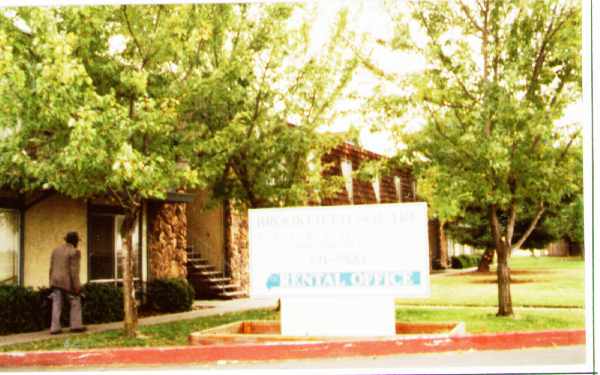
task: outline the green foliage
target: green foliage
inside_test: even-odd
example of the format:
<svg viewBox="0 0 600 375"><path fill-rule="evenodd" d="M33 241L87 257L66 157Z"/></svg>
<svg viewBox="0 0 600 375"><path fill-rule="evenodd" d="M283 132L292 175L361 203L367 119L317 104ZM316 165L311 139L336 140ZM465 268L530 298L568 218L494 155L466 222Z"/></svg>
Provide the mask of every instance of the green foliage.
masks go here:
<svg viewBox="0 0 600 375"><path fill-rule="evenodd" d="M319 155L338 141L335 137L319 137L316 130L333 118L332 105L343 95L358 61L340 52L345 36L345 14L336 22L332 40L315 54L308 54L310 26L305 17L299 26L293 26L292 15L300 7L290 4L187 4L175 5L21 8L0 12L0 169L0 187L22 192L49 190L74 198L90 199L105 197L126 211L121 237L128 239L144 198L163 199L167 193L181 189L214 187L215 198L231 198L252 206L296 204L307 200L309 194L327 193L331 185L320 182ZM127 328L133 336L133 311L126 313ZM124 286L132 288L129 272L124 272ZM317 168L312 168L308 162L311 151ZM298 119L293 127L287 123L292 116ZM126 254L131 254L130 246L125 245Z"/></svg>
<svg viewBox="0 0 600 375"><path fill-rule="evenodd" d="M161 312L176 312L189 311L193 303L195 293L193 288L186 280L180 279L157 279L147 282L146 308L152 311Z"/></svg>
<svg viewBox="0 0 600 375"><path fill-rule="evenodd" d="M503 221L498 229L504 247L510 248L526 239L525 230L518 237L513 223L528 221L535 226L538 212L562 210L565 199L581 192L580 125L556 126L566 106L581 97L581 7L577 1L537 0L525 3L517 0L490 2L435 2L414 0L409 3L411 20L415 21L414 28L422 33L424 39L409 40L411 33L399 26L397 38L405 38L405 43L394 43L400 49L409 49L422 55L426 61L421 71L404 77L386 77L386 81L405 88L406 95L386 96L376 108L391 118L409 113L425 120L424 126L415 132L397 131L398 138L408 146L399 156L410 160L419 179L419 194L428 200L435 216L444 222L464 218L469 208L480 206L481 222L491 217L489 213L516 219ZM392 3L389 8L397 24L409 21ZM395 108L390 108L389 103L395 103Z"/></svg>
<svg viewBox="0 0 600 375"><path fill-rule="evenodd" d="M345 13L341 14L334 25L333 36L320 51L310 51L310 23L314 16L308 8L289 4L266 5L247 4L233 7L220 5L207 7L220 21L214 24L206 42L212 48L197 51L203 74L192 75L183 83L182 90L185 96L180 108L188 123L194 149L200 156L193 164L202 178L212 186L215 199L231 199L252 207L297 205L330 193L332 184L321 176L321 155L342 140L338 137L324 136L316 131L319 127L330 123L335 117L334 104L347 94L347 86L358 63L356 58L344 55L345 40L348 36ZM302 21L296 26L291 21L292 14Z"/></svg>
<svg viewBox="0 0 600 375"><path fill-rule="evenodd" d="M481 207L471 206L466 209L460 218L451 222L447 223L445 227L447 235L455 241L459 243L467 245L480 249L495 249L495 244L490 231L490 226L488 220L488 212ZM536 227L527 238L521 247L523 249L542 249L552 242L558 241L566 234L567 227L559 227L556 222L561 220L559 214L566 214L565 209L561 206L557 210L547 210L545 215L538 223ZM530 213L522 215L520 219L515 223L514 231L514 236L519 238L524 234L533 218L534 212L530 209ZM499 212L499 220L503 228L506 227L509 218L505 212Z"/></svg>
<svg viewBox="0 0 600 375"><path fill-rule="evenodd" d="M37 290L27 287L12 285L0 285L0 304L4 306L0 313L0 334L16 333L38 331L50 328L52 301L49 297L53 289L43 288ZM112 285L88 283L82 287L82 292L85 296L82 302L82 316L84 324L93 324L123 320L123 297L121 289ZM61 315L61 324L64 328L69 326L70 303L66 296L63 302L63 309Z"/></svg>
<svg viewBox="0 0 600 375"><path fill-rule="evenodd" d="M86 198L110 193L115 202L127 208L136 208L142 198L163 198L166 192L187 187L212 187L217 199L232 198L254 206L299 204L316 195L330 193L331 185L320 177L320 155L339 142L341 138L319 136L317 128L330 123L337 115L333 105L348 94L347 88L359 61L343 50L349 35L345 11L341 13L333 26L332 38L320 49L311 48L310 25L315 18L314 9L295 4L189 4L183 5L22 8L0 14L0 76L0 135L7 137L0 147L0 185L23 191L51 189L75 198Z"/></svg>
<svg viewBox="0 0 600 375"><path fill-rule="evenodd" d="M186 152L183 147L173 147L176 122L172 95L163 90L159 96L149 93L153 87L146 82L159 70L161 54L154 54L152 64L134 66L137 62L136 57L122 58L111 53L109 46L111 36L125 31L127 21L126 10L112 7L86 8L20 8L14 12L30 29L28 33L16 27L14 19L0 15L0 38L4 40L0 61L0 70L4 78L0 83L1 100L11 104L10 109L4 104L0 116L0 125L4 133L10 135L0 147L0 184L18 190L52 189L77 199L114 192L114 198L125 204L134 204L143 198L164 196L165 192L197 182L193 171L177 168L177 162ZM146 22L150 14L139 14L138 22Z"/></svg>
<svg viewBox="0 0 600 375"><path fill-rule="evenodd" d="M481 257L476 255L470 254L463 254L451 257L451 267L454 269L461 269L475 267L478 265Z"/></svg>
<svg viewBox="0 0 600 375"><path fill-rule="evenodd" d="M83 320L85 324L93 324L110 322L123 320L123 292L121 288L111 284L88 283L82 287L82 293L84 296L82 303L83 307L82 310Z"/></svg>
<svg viewBox="0 0 600 375"><path fill-rule="evenodd" d="M27 288L14 285L0 285L0 306L3 306L0 310L0 334L37 331L49 326L49 321L45 321L45 314L43 314L41 309L43 300L41 294L31 288Z"/></svg>

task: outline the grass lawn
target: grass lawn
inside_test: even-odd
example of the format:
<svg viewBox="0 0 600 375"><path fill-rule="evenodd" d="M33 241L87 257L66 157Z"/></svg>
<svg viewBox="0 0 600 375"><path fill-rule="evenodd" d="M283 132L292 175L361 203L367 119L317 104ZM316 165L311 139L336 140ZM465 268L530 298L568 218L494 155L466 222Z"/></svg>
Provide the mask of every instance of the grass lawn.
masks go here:
<svg viewBox="0 0 600 375"><path fill-rule="evenodd" d="M464 321L468 333L481 333L527 331L559 329L583 329L585 325L585 314L583 309L549 309L515 308L515 315L511 317L496 317L497 307L458 307L442 308L407 306L398 306L396 313L397 321L414 322L455 322Z"/></svg>
<svg viewBox="0 0 600 375"><path fill-rule="evenodd" d="M464 322L469 333L481 333L584 328L584 266L583 260L573 258L529 257L514 257L510 262L515 282L511 285L515 317L496 317L497 289L495 282L495 273L484 275L477 274L453 275L436 274L431 276L432 296L426 299L398 300L396 315L397 321L414 322ZM119 330L73 336L58 337L42 341L0 347L0 351L60 350L117 347L149 347L187 345L188 335L192 332L240 320L279 320L279 313L272 310L253 310L156 325L138 327L141 337L134 339L125 339ZM525 308L521 306L548 306L556 308Z"/></svg>
<svg viewBox="0 0 600 375"><path fill-rule="evenodd" d="M192 332L231 322L243 320L276 320L280 318L278 312L271 310L255 310L247 312L225 314L223 315L149 326L142 326L138 329L142 337L134 339L126 339L121 334L121 329L99 333L92 333L69 337L59 337L41 341L5 346L0 346L0 351L22 351L80 349L119 347L153 347L183 345L187 344L188 335ZM584 328L584 311L580 309L516 309L514 318L500 318L495 316L496 309L492 307L482 308L475 307L467 308L462 307L456 308L402 306L397 308L396 317L398 321L411 322L465 322L467 331L471 333L481 333Z"/></svg>
<svg viewBox="0 0 600 375"><path fill-rule="evenodd" d="M279 320L279 313L273 310L262 309L243 312L226 314L147 326L139 326L138 330L142 337L131 339L122 336L122 330L114 330L97 333L90 333L70 337L64 336L35 342L18 344L7 346L0 346L0 351L62 350L67 349L82 349L116 347L151 347L166 346L187 345L188 335L192 332L240 320Z"/></svg>
<svg viewBox="0 0 600 375"><path fill-rule="evenodd" d="M513 257L509 262L512 273L511 291L513 306L562 307L584 307L584 261L579 258L537 257ZM469 273L458 275L435 274L431 276L431 297L419 299L398 299L397 304L402 305L439 305L462 306L497 306L497 291L495 267L490 274Z"/></svg>

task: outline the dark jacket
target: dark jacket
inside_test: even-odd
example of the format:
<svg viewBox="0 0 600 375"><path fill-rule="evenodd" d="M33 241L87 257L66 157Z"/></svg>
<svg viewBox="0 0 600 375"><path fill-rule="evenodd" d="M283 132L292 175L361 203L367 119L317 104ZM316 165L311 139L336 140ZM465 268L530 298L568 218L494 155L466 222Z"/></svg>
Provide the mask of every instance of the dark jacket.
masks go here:
<svg viewBox="0 0 600 375"><path fill-rule="evenodd" d="M79 294L81 288L79 275L81 254L79 250L74 247L70 244L66 243L53 250L51 257L49 277L51 287L60 288L68 292Z"/></svg>

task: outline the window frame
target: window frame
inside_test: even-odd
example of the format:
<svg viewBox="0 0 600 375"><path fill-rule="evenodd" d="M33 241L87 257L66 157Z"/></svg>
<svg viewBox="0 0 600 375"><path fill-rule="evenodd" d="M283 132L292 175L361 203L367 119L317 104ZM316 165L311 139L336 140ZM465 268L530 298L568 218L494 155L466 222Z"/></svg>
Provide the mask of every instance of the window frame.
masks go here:
<svg viewBox="0 0 600 375"><path fill-rule="evenodd" d="M113 243L113 255L114 263L113 272L114 278L91 279L92 269L91 244L91 216L110 216L114 218L115 244L117 236L117 217L124 215L124 210L118 207L101 205L94 205L88 204L87 215L87 282L92 283L112 283L116 285L123 282L123 278L118 278L118 263L117 250ZM144 211L140 211L137 224L138 228L137 239L137 251L138 275L134 275L133 280L137 283L143 279L145 263L143 265L143 245L142 241L143 235L143 221Z"/></svg>
<svg viewBox="0 0 600 375"><path fill-rule="evenodd" d="M10 278L16 278L14 285L22 286L24 281L24 217L24 212L18 203L11 204L7 204L7 202L3 202L0 205L0 211L12 212L15 214L17 222L16 227L17 232L16 235L16 247L14 250L16 256L15 275ZM0 283L1 286L4 283Z"/></svg>

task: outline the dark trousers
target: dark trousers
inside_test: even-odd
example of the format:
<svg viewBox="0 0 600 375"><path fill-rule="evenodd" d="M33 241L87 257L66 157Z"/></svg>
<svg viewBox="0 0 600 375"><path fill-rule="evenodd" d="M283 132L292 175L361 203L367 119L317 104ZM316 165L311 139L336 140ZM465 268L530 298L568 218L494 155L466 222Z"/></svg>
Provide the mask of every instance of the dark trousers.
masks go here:
<svg viewBox="0 0 600 375"><path fill-rule="evenodd" d="M65 294L70 303L70 328L73 329L83 328L82 319L81 300L80 296L72 294L58 288L54 288L52 294L50 295L52 299L52 317L50 331L53 332L61 331L61 325L60 321L63 303Z"/></svg>

